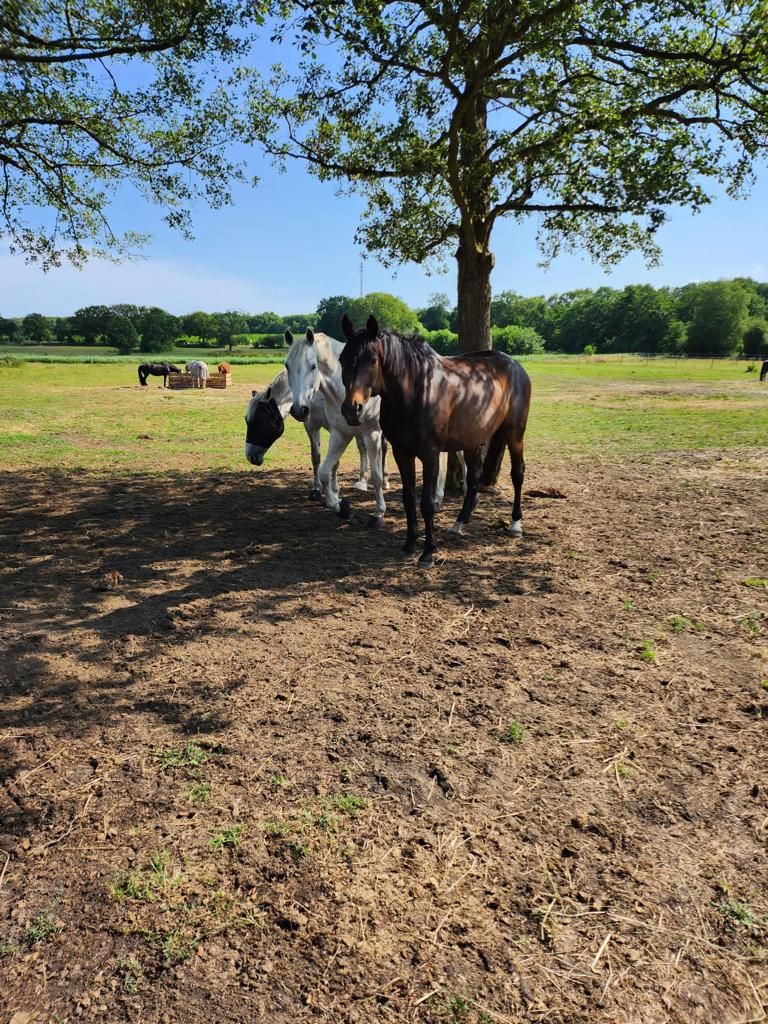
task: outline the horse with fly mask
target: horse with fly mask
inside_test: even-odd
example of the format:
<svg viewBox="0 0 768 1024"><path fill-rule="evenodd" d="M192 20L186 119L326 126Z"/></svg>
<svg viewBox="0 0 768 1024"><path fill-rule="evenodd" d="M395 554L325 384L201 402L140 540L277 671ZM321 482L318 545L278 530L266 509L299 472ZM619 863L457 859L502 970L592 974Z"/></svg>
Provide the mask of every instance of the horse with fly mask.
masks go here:
<svg viewBox="0 0 768 1024"><path fill-rule="evenodd" d="M246 430L245 457L252 465L261 466L267 451L284 433L284 422L291 409L293 398L286 370L282 370L262 393L254 391L246 411ZM313 483L309 496L315 500L321 497L319 470L321 459L320 429L330 430L322 394L317 392L311 401L308 416L303 424L310 441ZM351 485L358 490L367 491L368 459L363 439L356 437L360 460L358 480ZM332 476L332 486L338 490L335 466Z"/></svg>

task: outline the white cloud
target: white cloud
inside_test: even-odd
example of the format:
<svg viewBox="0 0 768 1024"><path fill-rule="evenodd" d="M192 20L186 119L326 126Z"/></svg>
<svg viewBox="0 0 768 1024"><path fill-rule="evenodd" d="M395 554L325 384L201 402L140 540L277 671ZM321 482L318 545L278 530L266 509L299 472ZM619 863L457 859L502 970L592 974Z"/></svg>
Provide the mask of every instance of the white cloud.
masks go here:
<svg viewBox="0 0 768 1024"><path fill-rule="evenodd" d="M100 260L90 260L81 271L67 265L45 273L6 252L0 255L0 316L21 316L31 312L65 316L84 306L98 304L131 303L139 305L155 305L177 315L197 310L218 311L232 309L254 312L269 310L283 312L303 309L303 297L298 291L270 288L246 277L218 274L215 269L202 265L189 265L153 258L118 264Z"/></svg>

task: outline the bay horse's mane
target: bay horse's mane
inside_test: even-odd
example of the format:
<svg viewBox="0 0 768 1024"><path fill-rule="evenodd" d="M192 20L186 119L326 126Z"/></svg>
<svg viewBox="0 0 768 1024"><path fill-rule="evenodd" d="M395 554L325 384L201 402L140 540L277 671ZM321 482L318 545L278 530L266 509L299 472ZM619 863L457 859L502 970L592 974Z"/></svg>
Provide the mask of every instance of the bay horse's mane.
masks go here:
<svg viewBox="0 0 768 1024"><path fill-rule="evenodd" d="M420 334L402 334L393 331L381 330L377 338L384 343L384 350L387 363L398 376L407 376L411 377L423 371L425 364L439 355L426 341Z"/></svg>

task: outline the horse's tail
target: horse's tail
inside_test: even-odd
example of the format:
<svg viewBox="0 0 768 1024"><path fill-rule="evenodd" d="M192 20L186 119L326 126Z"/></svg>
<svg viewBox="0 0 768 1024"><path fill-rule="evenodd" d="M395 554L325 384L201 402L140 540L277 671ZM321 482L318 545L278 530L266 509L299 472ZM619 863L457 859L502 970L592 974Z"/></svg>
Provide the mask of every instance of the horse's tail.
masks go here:
<svg viewBox="0 0 768 1024"><path fill-rule="evenodd" d="M478 486L485 487L494 485L498 477L506 445L506 439L503 431L499 428L488 443L486 452L478 479Z"/></svg>
<svg viewBox="0 0 768 1024"><path fill-rule="evenodd" d="M768 374L768 360L763 362L760 374L760 382L763 382Z"/></svg>
<svg viewBox="0 0 768 1024"><path fill-rule="evenodd" d="M140 385L146 386L146 376L143 374L141 365L138 368L138 376Z"/></svg>

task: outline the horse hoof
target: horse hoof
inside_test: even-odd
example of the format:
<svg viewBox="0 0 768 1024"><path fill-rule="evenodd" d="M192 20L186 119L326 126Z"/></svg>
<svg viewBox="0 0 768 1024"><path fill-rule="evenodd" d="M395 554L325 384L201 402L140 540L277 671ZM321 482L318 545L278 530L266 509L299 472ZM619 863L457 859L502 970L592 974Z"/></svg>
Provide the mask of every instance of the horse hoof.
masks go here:
<svg viewBox="0 0 768 1024"><path fill-rule="evenodd" d="M412 543L406 543L401 549L402 554L411 555L415 552L415 543L411 544Z"/></svg>
<svg viewBox="0 0 768 1024"><path fill-rule="evenodd" d="M385 527L384 517L372 515L369 518L366 524L366 528L376 530L383 530Z"/></svg>
<svg viewBox="0 0 768 1024"><path fill-rule="evenodd" d="M514 538L519 538L523 536L522 524L521 520L516 520L518 521L513 521L507 529L508 535Z"/></svg>
<svg viewBox="0 0 768 1024"><path fill-rule="evenodd" d="M308 494L308 498L315 501L320 500L322 496L320 489L316 488L312 488Z"/></svg>
<svg viewBox="0 0 768 1024"><path fill-rule="evenodd" d="M433 556L431 552L423 552L418 561L418 567L422 569L428 569L433 567Z"/></svg>
<svg viewBox="0 0 768 1024"><path fill-rule="evenodd" d="M456 521L452 526L448 528L448 532L457 536L461 536L464 535L465 529L465 524L460 521Z"/></svg>
<svg viewBox="0 0 768 1024"><path fill-rule="evenodd" d="M352 489L354 489L363 492L367 492L368 488L367 482L368 481L361 479L352 484Z"/></svg>
<svg viewBox="0 0 768 1024"><path fill-rule="evenodd" d="M346 498L341 500L339 507L336 513L339 518L346 520L350 518L351 512L351 506L348 500Z"/></svg>

